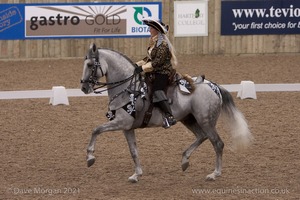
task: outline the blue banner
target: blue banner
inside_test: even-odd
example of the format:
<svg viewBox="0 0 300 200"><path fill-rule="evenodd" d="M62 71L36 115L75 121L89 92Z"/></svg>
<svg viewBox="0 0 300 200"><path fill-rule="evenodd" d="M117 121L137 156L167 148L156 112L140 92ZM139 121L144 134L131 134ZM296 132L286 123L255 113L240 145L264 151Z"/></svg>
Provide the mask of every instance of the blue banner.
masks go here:
<svg viewBox="0 0 300 200"><path fill-rule="evenodd" d="M0 4L0 40L42 39L65 38L91 38L100 37L104 38L109 37L148 37L150 34L149 27L142 22L143 17L149 17L161 19L162 15L162 2L119 2L113 3L97 2L95 3L75 3L19 4Z"/></svg>
<svg viewBox="0 0 300 200"><path fill-rule="evenodd" d="M260 0L238 1L227 1L223 0L221 3L221 35L248 35L271 34L300 34L300 0Z"/></svg>
<svg viewBox="0 0 300 200"><path fill-rule="evenodd" d="M13 39L24 38L24 6L22 7L19 5L5 4L1 4L0 11L0 39Z"/></svg>

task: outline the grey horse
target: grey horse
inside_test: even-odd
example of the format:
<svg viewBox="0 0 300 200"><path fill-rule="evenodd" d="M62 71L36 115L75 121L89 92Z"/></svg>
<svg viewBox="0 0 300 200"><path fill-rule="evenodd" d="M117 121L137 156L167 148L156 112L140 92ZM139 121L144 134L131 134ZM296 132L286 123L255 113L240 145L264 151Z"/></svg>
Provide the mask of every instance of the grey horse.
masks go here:
<svg viewBox="0 0 300 200"><path fill-rule="evenodd" d="M130 182L138 182L140 176L142 176L142 170L139 159L134 129L140 128L143 123L144 118L149 106L149 96L144 84L141 87L142 80L138 78L139 74L134 74L134 63L127 57L119 52L113 50L101 48L97 48L95 44L91 44L84 62L81 83L81 90L86 94L97 91L96 86L106 86L109 99L108 107L110 111L107 115L110 120L94 129L89 143L87 149L87 162L88 168L95 163L94 148L97 136L104 132L122 130L127 140L132 158L135 165L135 171L133 175L128 178ZM234 103L231 95L227 90L216 84L206 81L201 81L200 75L194 83L195 90L190 94L185 94L181 92L177 84L171 85L167 92L168 99L171 99L171 107L174 117L192 132L193 132L197 139L183 152L181 165L184 172L189 166L189 159L194 150L203 142L208 138L213 146L216 154L216 160L215 169L211 174L207 175L206 180L214 180L221 175L222 163L222 156L224 145L216 129L217 120L222 112L229 127L233 142L233 147L237 149L245 148L250 145L252 139L252 135L243 114L237 108ZM154 107L152 111L152 116L148 122L146 127L161 127L163 124L162 114L158 108ZM99 79L105 75L107 82L98 82Z"/></svg>

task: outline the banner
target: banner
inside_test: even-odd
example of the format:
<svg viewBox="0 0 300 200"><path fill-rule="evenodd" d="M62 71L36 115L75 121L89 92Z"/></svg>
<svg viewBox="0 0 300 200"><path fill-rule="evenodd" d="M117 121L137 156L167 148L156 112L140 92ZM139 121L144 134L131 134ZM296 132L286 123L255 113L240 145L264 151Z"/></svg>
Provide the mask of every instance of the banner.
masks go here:
<svg viewBox="0 0 300 200"><path fill-rule="evenodd" d="M34 4L0 4L0 40L7 40L21 39L64 38L115 37L148 37L150 34L149 27L142 22L143 17L149 17L161 19L162 15L162 6L161 2L127 2L121 3L72 3Z"/></svg>
<svg viewBox="0 0 300 200"><path fill-rule="evenodd" d="M300 34L300 0L261 0L239 1L222 1L221 3L221 35L247 35L270 34Z"/></svg>
<svg viewBox="0 0 300 200"><path fill-rule="evenodd" d="M208 34L208 2L205 0L201 0L203 1L174 1L174 36L177 37L203 36L207 36Z"/></svg>

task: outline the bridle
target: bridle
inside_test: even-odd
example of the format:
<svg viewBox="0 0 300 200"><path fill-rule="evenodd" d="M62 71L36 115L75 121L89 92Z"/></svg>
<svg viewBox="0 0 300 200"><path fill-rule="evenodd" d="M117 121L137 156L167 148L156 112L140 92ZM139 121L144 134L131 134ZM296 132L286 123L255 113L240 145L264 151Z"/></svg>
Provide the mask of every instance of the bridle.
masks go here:
<svg viewBox="0 0 300 200"><path fill-rule="evenodd" d="M99 58L92 58L93 60L93 64L87 64L89 69L91 69L91 73L88 79L86 80L81 79L80 82L81 83L86 83L90 84L93 89L94 93L101 93L110 89L112 89L121 85L133 79L135 74L134 74L127 78L123 80L114 82L100 82L98 81L97 72L98 68L101 72L101 77L103 77L105 75L102 68ZM112 85L112 87L97 91L96 90L110 85ZM87 56L86 59L88 59ZM99 87L94 87L97 86Z"/></svg>
<svg viewBox="0 0 300 200"><path fill-rule="evenodd" d="M91 73L88 79L86 80L81 79L80 82L81 83L85 83L92 84L93 86L97 84L98 81L96 80L98 79L97 74L97 70L100 69L103 77L104 75L101 65L99 61L99 59L93 58L93 64L87 64L89 69L90 67L91 69ZM86 60L88 59L86 56Z"/></svg>

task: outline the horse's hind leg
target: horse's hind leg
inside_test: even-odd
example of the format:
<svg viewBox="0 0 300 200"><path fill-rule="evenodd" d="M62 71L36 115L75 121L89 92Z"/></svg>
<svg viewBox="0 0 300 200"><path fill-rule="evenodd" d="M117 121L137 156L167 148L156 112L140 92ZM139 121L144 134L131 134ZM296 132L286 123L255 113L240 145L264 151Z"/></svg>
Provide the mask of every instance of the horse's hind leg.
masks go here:
<svg viewBox="0 0 300 200"><path fill-rule="evenodd" d="M182 170L185 171L189 166L189 158L193 152L201 143L207 139L207 138L201 136L197 138L195 142L191 144L189 148L183 152L182 159Z"/></svg>
<svg viewBox="0 0 300 200"><path fill-rule="evenodd" d="M138 181L139 176L142 176L142 170L138 156L138 152L136 143L136 139L134 130L129 130L131 131L124 131L124 134L126 138L129 148L131 155L135 165L135 173L131 176L130 176L128 180L133 183L139 182Z"/></svg>
<svg viewBox="0 0 300 200"><path fill-rule="evenodd" d="M201 128L197 123L197 122L193 116L192 116L182 121L182 122L189 130L193 132L196 137L196 141L189 146L189 148L184 151L182 155L182 170L185 171L189 166L189 159L194 150L202 143L208 138L205 135L205 134Z"/></svg>
<svg viewBox="0 0 300 200"><path fill-rule="evenodd" d="M209 181L217 179L216 178L216 177L221 175L222 165L222 157L224 145L223 141L222 141L217 132L215 128L211 128L206 132L209 139L213 146L216 153L216 164L214 172L208 175L207 174L206 180L210 180Z"/></svg>

